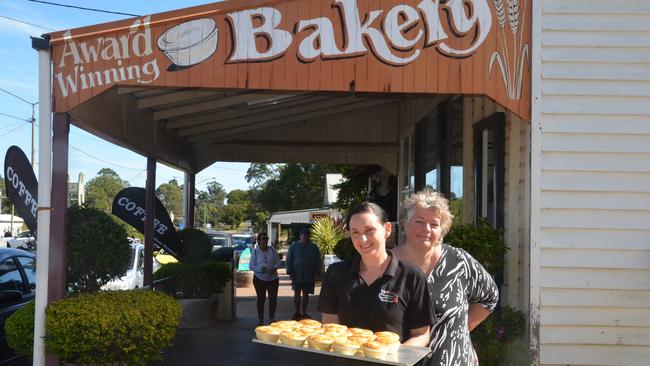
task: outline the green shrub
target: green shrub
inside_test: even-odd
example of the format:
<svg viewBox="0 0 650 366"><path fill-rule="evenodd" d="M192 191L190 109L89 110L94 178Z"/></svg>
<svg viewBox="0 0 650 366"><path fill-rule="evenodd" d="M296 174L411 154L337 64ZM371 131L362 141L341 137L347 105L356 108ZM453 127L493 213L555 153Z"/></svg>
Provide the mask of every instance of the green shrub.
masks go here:
<svg viewBox="0 0 650 366"><path fill-rule="evenodd" d="M357 252L353 245L352 241L349 237L345 237L339 240L334 249L334 253L339 259L343 260L347 260L352 258Z"/></svg>
<svg viewBox="0 0 650 366"><path fill-rule="evenodd" d="M180 322L181 310L177 302L165 294L155 291L139 291L111 291L80 295L63 299L48 306L46 312L46 331L45 344L48 351L63 361L80 365L92 365L116 362L132 365L142 365L149 361L161 359L159 352L165 347L170 346Z"/></svg>
<svg viewBox="0 0 650 366"><path fill-rule="evenodd" d="M531 365L531 358L528 343L524 334L526 326L525 316L522 312L506 306L493 314L481 323L471 334L472 341L481 365L499 365L508 366Z"/></svg>
<svg viewBox="0 0 650 366"><path fill-rule="evenodd" d="M204 262L210 256L212 249L212 245L210 239L204 231L193 228L187 228L179 231L178 235L180 243L180 254L179 252L181 262L189 264L194 264Z"/></svg>
<svg viewBox="0 0 650 366"><path fill-rule="evenodd" d="M322 256L332 254L334 253L334 249L336 245L344 236L343 225L340 220L334 220L328 217L326 217L315 221L312 225L310 237L319 249Z"/></svg>
<svg viewBox="0 0 650 366"><path fill-rule="evenodd" d="M517 366L532 364L527 340L525 334L526 322L525 315L520 311L506 306L499 309L480 324L471 334L472 341L481 365ZM476 224L454 224L445 238L445 242L453 246L465 249L469 253L484 266L489 273L498 281L503 276L504 260L507 247L503 238L503 231L495 229L484 220Z"/></svg>
<svg viewBox="0 0 650 366"><path fill-rule="evenodd" d="M96 292L105 284L124 275L128 268L131 255L131 248L127 239L127 234L123 227L116 223L109 214L94 208L80 207L70 207L68 211L68 240L66 248L67 268L67 287L71 293L90 292Z"/></svg>
<svg viewBox="0 0 650 366"><path fill-rule="evenodd" d="M61 300L48 306L46 310L46 334L45 341L46 349L62 361L82 365L91 365L117 362L129 365L142 365L148 361L161 359L159 353L164 347L170 346L180 322L180 306L168 296L159 291L112 291L78 295ZM8 317L5 327L8 344L16 353L31 356L33 352L34 303L32 302Z"/></svg>
<svg viewBox="0 0 650 366"><path fill-rule="evenodd" d="M504 258L507 247L504 241L502 231L494 229L487 221L482 221L477 224L454 224L449 233L445 236L444 241L452 246L464 249L483 265L486 269L493 277L498 278L502 275L504 264Z"/></svg>
<svg viewBox="0 0 650 366"><path fill-rule="evenodd" d="M33 353L34 316L35 308L34 300L12 314L6 321L4 326L7 342L10 348L18 354L30 357Z"/></svg>
<svg viewBox="0 0 650 366"><path fill-rule="evenodd" d="M232 278L232 274L228 263L214 262L207 262L200 264L172 263L163 265L159 270L154 273L154 280L170 278L166 286L166 292L177 298L201 298L210 297L216 294L221 293L226 282Z"/></svg>

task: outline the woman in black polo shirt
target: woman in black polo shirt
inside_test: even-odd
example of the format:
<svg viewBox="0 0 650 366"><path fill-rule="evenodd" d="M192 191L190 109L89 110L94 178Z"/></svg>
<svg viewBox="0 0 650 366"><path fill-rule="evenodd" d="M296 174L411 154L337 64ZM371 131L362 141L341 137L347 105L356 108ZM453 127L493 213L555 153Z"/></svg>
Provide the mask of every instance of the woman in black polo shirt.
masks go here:
<svg viewBox="0 0 650 366"><path fill-rule="evenodd" d="M321 289L319 306L323 323L339 323L352 327L365 328L374 331L391 331L401 335L403 343L415 346L427 346L429 339L429 328L434 322L432 307L424 273L416 267L400 261L386 250L386 240L391 232L391 226L383 209L375 204L367 202L354 208L348 215L347 225L352 242L359 255L350 260L332 264L328 269Z"/></svg>

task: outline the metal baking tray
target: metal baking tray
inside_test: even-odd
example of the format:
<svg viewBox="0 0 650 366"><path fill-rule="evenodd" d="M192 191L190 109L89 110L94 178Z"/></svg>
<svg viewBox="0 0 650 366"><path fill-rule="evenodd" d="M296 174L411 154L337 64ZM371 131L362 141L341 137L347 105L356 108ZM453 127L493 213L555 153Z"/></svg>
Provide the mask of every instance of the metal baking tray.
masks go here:
<svg viewBox="0 0 650 366"><path fill-rule="evenodd" d="M309 348L305 346L301 347L292 346L280 343L274 343L262 341L253 337L252 342L273 346L321 354L331 356L340 357L363 361L381 364L404 366L411 366L415 364L425 357L429 355L431 351L428 347L401 346L396 354L390 354L384 359L379 359L366 357L359 355L354 355L350 356L341 354L333 351L322 351Z"/></svg>

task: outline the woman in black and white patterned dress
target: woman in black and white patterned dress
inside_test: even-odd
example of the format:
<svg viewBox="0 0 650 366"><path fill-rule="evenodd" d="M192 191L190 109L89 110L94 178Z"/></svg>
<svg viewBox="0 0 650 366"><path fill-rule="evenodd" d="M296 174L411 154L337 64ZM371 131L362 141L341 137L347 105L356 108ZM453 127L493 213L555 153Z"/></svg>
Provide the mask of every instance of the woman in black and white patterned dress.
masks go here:
<svg viewBox="0 0 650 366"><path fill-rule="evenodd" d="M420 267L426 275L434 308L436 321L431 330L431 341L432 357L426 364L440 366L474 366L479 364L471 342L470 332L491 314L498 301L498 289L493 279L480 263L464 250L443 243L443 238L450 229L453 217L449 211L448 202L441 194L425 189L406 198L402 207L402 220L407 242L394 250L399 259Z"/></svg>

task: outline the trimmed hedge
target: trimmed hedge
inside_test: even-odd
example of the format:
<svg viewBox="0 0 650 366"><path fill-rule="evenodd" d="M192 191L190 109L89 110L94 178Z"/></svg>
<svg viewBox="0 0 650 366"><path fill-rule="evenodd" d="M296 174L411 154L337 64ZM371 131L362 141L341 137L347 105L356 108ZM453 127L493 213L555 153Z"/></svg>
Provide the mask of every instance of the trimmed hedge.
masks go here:
<svg viewBox="0 0 650 366"><path fill-rule="evenodd" d="M221 293L227 281L232 279L232 274L228 263L218 262L208 262L200 264L172 263L163 265L159 270L154 273L154 280L170 278L169 282L165 285L165 292L177 298L206 298Z"/></svg>
<svg viewBox="0 0 650 366"><path fill-rule="evenodd" d="M4 328L7 342L10 348L15 352L20 355L31 357L33 353L34 316L35 309L35 305L34 301L30 301L29 303L15 312L6 320Z"/></svg>
<svg viewBox="0 0 650 366"><path fill-rule="evenodd" d="M148 361L161 359L159 352L164 348L171 345L180 322L181 310L177 302L165 294L155 291L112 291L81 295L64 299L49 305L46 311L46 333L45 344L47 349L62 361L83 365L88 365L119 362L129 365L141 365Z"/></svg>
<svg viewBox="0 0 650 366"><path fill-rule="evenodd" d="M66 276L67 288L71 293L94 292L100 291L101 287L112 280L123 276L128 269L131 256L131 250L126 231L109 214L94 208L74 206L68 209L68 239L66 247L67 272Z"/></svg>
<svg viewBox="0 0 650 366"><path fill-rule="evenodd" d="M178 232L179 241L181 245L179 254L181 262L189 264L195 264L203 262L210 256L213 246L207 234L201 230L193 228L187 228Z"/></svg>
<svg viewBox="0 0 650 366"><path fill-rule="evenodd" d="M142 365L149 361L161 359L159 352L164 348L171 345L181 318L181 309L175 300L160 292L135 290L133 291L113 291L85 294L66 298L49 305L46 310L46 330L45 345L47 350L62 361L79 365L91 365L113 363L120 363L128 365ZM33 301L9 317L5 326L8 344L16 353L31 356L33 352L33 342L34 306Z"/></svg>

